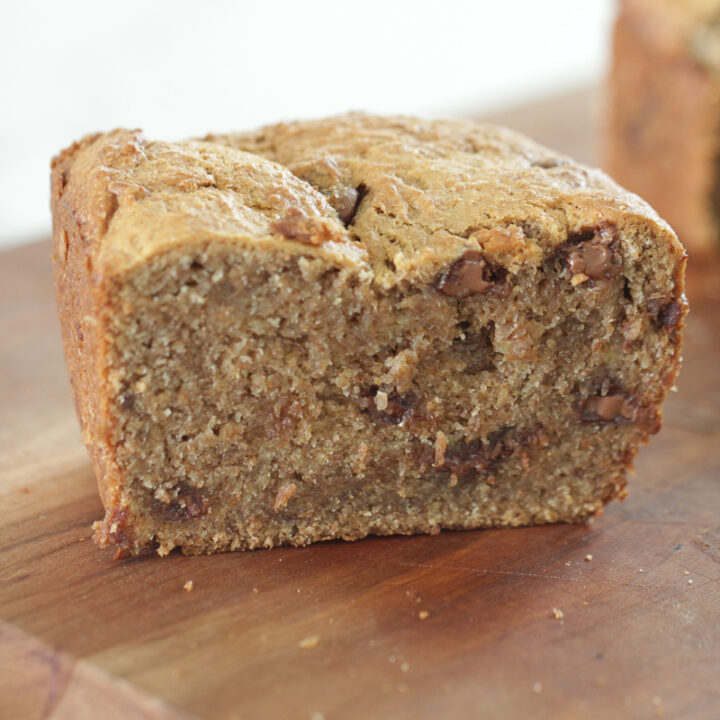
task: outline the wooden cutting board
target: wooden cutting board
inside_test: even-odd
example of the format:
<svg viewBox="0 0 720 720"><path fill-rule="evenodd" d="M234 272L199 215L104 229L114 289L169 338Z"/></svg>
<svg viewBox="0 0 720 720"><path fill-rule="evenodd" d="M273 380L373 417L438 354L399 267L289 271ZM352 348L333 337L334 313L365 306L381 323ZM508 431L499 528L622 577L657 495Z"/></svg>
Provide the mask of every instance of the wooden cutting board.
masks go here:
<svg viewBox="0 0 720 720"><path fill-rule="evenodd" d="M684 370L666 408L665 428L639 457L628 500L613 505L592 525L445 533L435 537L389 538L195 558L176 556L117 561L89 541L91 523L102 515L93 474L80 439L62 359L52 295L49 243L43 242L0 253L0 718L326 718L720 718L720 261L690 265L689 292L692 310L687 329ZM594 161L594 93L580 93L505 114L501 119L585 160Z"/></svg>

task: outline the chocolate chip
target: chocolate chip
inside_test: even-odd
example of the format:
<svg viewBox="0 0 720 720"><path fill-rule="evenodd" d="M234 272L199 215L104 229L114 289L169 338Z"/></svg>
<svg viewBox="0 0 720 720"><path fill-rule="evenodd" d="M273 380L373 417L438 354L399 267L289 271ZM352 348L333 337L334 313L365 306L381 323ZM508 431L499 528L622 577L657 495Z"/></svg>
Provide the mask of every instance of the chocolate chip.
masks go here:
<svg viewBox="0 0 720 720"><path fill-rule="evenodd" d="M675 329L679 323L682 316L682 308L680 304L676 302L671 302L662 308L658 316L658 318L667 329Z"/></svg>
<svg viewBox="0 0 720 720"><path fill-rule="evenodd" d="M618 394L603 396L592 396L585 399L581 406L581 419L585 422L630 422L635 419L636 409L623 395Z"/></svg>
<svg viewBox="0 0 720 720"><path fill-rule="evenodd" d="M368 189L363 183L356 188L344 186L339 188L334 188L330 191L325 192L327 198L329 203L337 213L340 220L344 223L346 227L353 223L359 207L363 199L367 195Z"/></svg>
<svg viewBox="0 0 720 720"><path fill-rule="evenodd" d="M683 306L675 300L666 297L652 300L648 304L648 311L653 320L653 322L658 329L665 329L671 331L675 330L679 324L683 314Z"/></svg>
<svg viewBox="0 0 720 720"><path fill-rule="evenodd" d="M625 277L623 287L623 295L626 300L631 303L633 302L632 294L629 282Z"/></svg>
<svg viewBox="0 0 720 720"><path fill-rule="evenodd" d="M589 280L607 280L616 277L620 272L620 264L615 247L615 233L613 228L609 226L604 226L569 238L563 249L566 255L566 264L571 276L585 275Z"/></svg>
<svg viewBox="0 0 720 720"><path fill-rule="evenodd" d="M297 208L291 207L283 217L271 224L271 229L287 239L309 245L318 246L331 239L332 235L327 226L316 218L306 216Z"/></svg>
<svg viewBox="0 0 720 720"><path fill-rule="evenodd" d="M469 441L457 442L446 448L444 455L444 462L438 470L453 475L460 480L477 476L491 474L495 469L499 465L517 452L542 442L544 427L539 423L527 429L519 430L511 426L502 428L490 434L485 441L479 438ZM428 467L431 462L424 462Z"/></svg>
<svg viewBox="0 0 720 720"><path fill-rule="evenodd" d="M392 424L400 424L412 410L412 406L414 398L410 395L400 396L388 397L388 403L387 407L383 412L384 417Z"/></svg>
<svg viewBox="0 0 720 720"><path fill-rule="evenodd" d="M339 218L346 226L351 223L354 216L358 200L358 192L353 188L343 188L341 192L334 192L328 196L329 203L337 213Z"/></svg>
<svg viewBox="0 0 720 720"><path fill-rule="evenodd" d="M450 266L449 270L436 281L436 287L443 294L451 297L464 298L474 294L486 294L490 293L504 297L508 296L509 290L505 282L507 271L502 268L491 266L480 252L469 250Z"/></svg>
<svg viewBox="0 0 720 720"><path fill-rule="evenodd" d="M209 507L208 497L200 493L198 489L182 481L178 486L177 498L166 503L154 498L151 505L151 513L159 519L168 522L183 522L207 514Z"/></svg>
<svg viewBox="0 0 720 720"><path fill-rule="evenodd" d="M129 392L125 392L119 399L119 405L125 410L131 410L133 409L136 397L134 393Z"/></svg>
<svg viewBox="0 0 720 720"><path fill-rule="evenodd" d="M491 434L485 443L480 439L467 442L459 442L446 449L443 470L455 475L460 479L489 471L492 467L508 457L513 451L512 446L504 441L508 431L504 429Z"/></svg>

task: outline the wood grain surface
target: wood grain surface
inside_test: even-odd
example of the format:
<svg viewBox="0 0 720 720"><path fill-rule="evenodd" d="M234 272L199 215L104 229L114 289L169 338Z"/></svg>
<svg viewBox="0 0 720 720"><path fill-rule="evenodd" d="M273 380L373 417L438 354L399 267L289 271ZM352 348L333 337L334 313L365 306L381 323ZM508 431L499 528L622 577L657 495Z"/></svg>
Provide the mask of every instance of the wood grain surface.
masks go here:
<svg viewBox="0 0 720 720"><path fill-rule="evenodd" d="M176 556L117 561L90 542L90 524L102 515L94 477L79 435L62 358L52 294L49 244L45 242L0 253L0 718L278 718L314 720L344 718L720 718L720 261L690 262L689 291L691 310L686 336L684 369L666 408L665 428L639 456L627 501L613 504L593 525L444 533L436 537L389 538L195 558ZM594 93L581 93L504 114L500 119L586 161L594 160Z"/></svg>

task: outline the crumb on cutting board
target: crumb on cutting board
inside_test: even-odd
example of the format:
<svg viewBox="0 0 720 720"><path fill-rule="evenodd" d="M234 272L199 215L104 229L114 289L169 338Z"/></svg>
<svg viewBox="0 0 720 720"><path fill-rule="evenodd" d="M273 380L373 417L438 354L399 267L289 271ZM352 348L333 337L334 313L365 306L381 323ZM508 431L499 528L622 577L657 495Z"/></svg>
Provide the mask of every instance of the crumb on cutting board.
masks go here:
<svg viewBox="0 0 720 720"><path fill-rule="evenodd" d="M319 643L320 639L318 635L311 635L304 638L298 642L298 647L302 649L312 649L316 647Z"/></svg>

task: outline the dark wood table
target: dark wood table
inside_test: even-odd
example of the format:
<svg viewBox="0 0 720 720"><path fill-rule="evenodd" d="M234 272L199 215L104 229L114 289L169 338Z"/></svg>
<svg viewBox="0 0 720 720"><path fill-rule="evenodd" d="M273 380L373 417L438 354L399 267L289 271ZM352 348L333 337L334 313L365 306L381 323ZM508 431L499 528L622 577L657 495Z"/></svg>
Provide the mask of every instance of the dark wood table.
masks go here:
<svg viewBox="0 0 720 720"><path fill-rule="evenodd" d="M444 533L436 537L390 538L196 558L171 557L116 561L89 541L91 523L102 515L93 474L81 442L70 398L53 303L48 241L0 252L0 718L326 718L718 718L720 708L720 262L690 263L689 292L692 310L687 327L684 370L666 408L665 428L639 456L627 501L613 504L593 525ZM595 93L582 92L504 114L500 119L586 161L595 161Z"/></svg>

